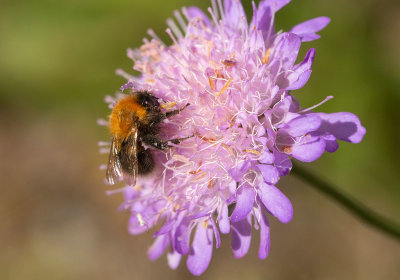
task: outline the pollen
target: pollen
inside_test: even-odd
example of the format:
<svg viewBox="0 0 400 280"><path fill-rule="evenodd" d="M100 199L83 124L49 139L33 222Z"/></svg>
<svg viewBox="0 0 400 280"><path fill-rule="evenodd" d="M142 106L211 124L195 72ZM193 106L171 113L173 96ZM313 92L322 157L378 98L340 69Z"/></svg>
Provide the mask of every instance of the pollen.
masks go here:
<svg viewBox="0 0 400 280"><path fill-rule="evenodd" d="M191 181L191 182L195 183L193 182L197 182L200 181L204 176L205 178L206 173L204 171L200 173L198 177Z"/></svg>
<svg viewBox="0 0 400 280"><path fill-rule="evenodd" d="M215 89L215 85L213 80L210 76L208 79L210 87L214 92Z"/></svg>
<svg viewBox="0 0 400 280"><path fill-rule="evenodd" d="M226 59L222 61L223 62L221 63L227 67L233 67L235 66L237 62L233 60L229 59Z"/></svg>
<svg viewBox="0 0 400 280"><path fill-rule="evenodd" d="M264 55L262 59L262 63L264 64L268 64L271 51L271 48L269 48Z"/></svg>
<svg viewBox="0 0 400 280"><path fill-rule="evenodd" d="M175 102L171 102L165 103L160 104L160 105L163 109L168 110L174 109L174 108L177 103L176 100Z"/></svg>
<svg viewBox="0 0 400 280"><path fill-rule="evenodd" d="M292 148L289 146L283 146L282 149L283 152L287 154L291 153L292 152Z"/></svg>
<svg viewBox="0 0 400 280"><path fill-rule="evenodd" d="M243 152L251 153L256 155L260 155L260 152L256 150L252 149L246 149L242 151L245 151Z"/></svg>
<svg viewBox="0 0 400 280"><path fill-rule="evenodd" d="M223 93L227 90L230 85L232 81L232 77L230 77L228 81L227 81L223 87L220 92L217 93L217 96L221 95Z"/></svg>
<svg viewBox="0 0 400 280"><path fill-rule="evenodd" d="M176 212L178 209L179 211L180 205L178 203L174 205L173 210Z"/></svg>

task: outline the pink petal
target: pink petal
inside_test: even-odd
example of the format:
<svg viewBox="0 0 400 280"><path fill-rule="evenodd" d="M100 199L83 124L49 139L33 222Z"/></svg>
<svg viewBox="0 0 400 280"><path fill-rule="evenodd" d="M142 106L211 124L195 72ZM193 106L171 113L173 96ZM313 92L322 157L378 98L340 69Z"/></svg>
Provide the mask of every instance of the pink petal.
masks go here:
<svg viewBox="0 0 400 280"><path fill-rule="evenodd" d="M231 243L233 252L235 258L241 258L246 255L248 251L250 246L251 236L251 225L249 221L249 218L247 218L235 223L232 223Z"/></svg>
<svg viewBox="0 0 400 280"><path fill-rule="evenodd" d="M363 138L366 132L366 128L362 126L360 121L358 117L352 113L346 112L340 112L338 113L333 113L329 114L323 113L316 113L323 121L319 131L324 132L328 132L334 135L337 139L353 143L359 143Z"/></svg>
<svg viewBox="0 0 400 280"><path fill-rule="evenodd" d="M271 165L260 164L256 167L260 170L265 182L270 184L274 184L278 182L279 178L279 173L276 167L275 167Z"/></svg>
<svg viewBox="0 0 400 280"><path fill-rule="evenodd" d="M300 63L295 66L294 65L293 71L286 78L288 81L289 86L284 89L290 90L294 90L299 89L304 86L307 82L311 74L311 68L315 55L315 50L316 49L312 48L307 53L304 60Z"/></svg>
<svg viewBox="0 0 400 280"><path fill-rule="evenodd" d="M242 30L247 29L247 22L246 15L243 9L243 7L240 0L224 0L225 19L224 22L229 26L234 29L237 29Z"/></svg>
<svg viewBox="0 0 400 280"><path fill-rule="evenodd" d="M288 223L292 218L293 214L293 210L291 202L289 200L279 189L272 185L265 184L262 186L260 186L258 194L260 199L262 203L268 211L280 221L283 223Z"/></svg>
<svg viewBox="0 0 400 280"><path fill-rule="evenodd" d="M305 134L310 132L315 131L319 128L322 122L321 119L313 114L309 114L307 115L303 115L292 120L284 127L284 131L286 131L290 136L295 137L303 136Z"/></svg>
<svg viewBox="0 0 400 280"><path fill-rule="evenodd" d="M238 189L236 193L237 197L236 204L236 206L230 218L232 222L236 222L241 220L247 217L247 216L250 212L252 210L256 195L256 193L253 187L244 185Z"/></svg>
<svg viewBox="0 0 400 280"><path fill-rule="evenodd" d="M320 36L316 34L315 33L321 30L326 27L326 26L330 21L330 19L326 17L319 17L304 22L297 25L293 27L290 31L291 32L296 34L300 37L303 42L307 41L311 41L319 38Z"/></svg>
<svg viewBox="0 0 400 280"><path fill-rule="evenodd" d="M226 234L230 232L230 223L228 215L228 208L226 204L225 203L221 206L221 210L219 212L218 220L219 226L221 233Z"/></svg>
<svg viewBox="0 0 400 280"><path fill-rule="evenodd" d="M191 220L184 218L177 228L174 237L173 244L173 248L179 253L183 255L187 254L189 251L189 245L191 229L189 226Z"/></svg>
<svg viewBox="0 0 400 280"><path fill-rule="evenodd" d="M186 12L189 17L189 19L196 18L200 18L204 24L206 26L211 27L212 25L210 20L206 14L200 9L198 7L192 6L193 7L188 7L186 10Z"/></svg>
<svg viewBox="0 0 400 280"><path fill-rule="evenodd" d="M300 143L292 146L290 155L299 160L305 162L311 162L316 160L317 159L324 153L326 145L324 140L320 137L310 136L312 135L308 135L304 137Z"/></svg>
<svg viewBox="0 0 400 280"><path fill-rule="evenodd" d="M264 259L268 256L270 248L270 230L268 221L266 216L261 210L261 221L259 221L260 227L260 239L259 250L258 255L260 259Z"/></svg>
<svg viewBox="0 0 400 280"><path fill-rule="evenodd" d="M147 253L150 260L155 260L161 256L166 249L167 247L170 243L170 238L168 234L167 234L157 237L156 239L153 243L151 247L149 249Z"/></svg>
<svg viewBox="0 0 400 280"><path fill-rule="evenodd" d="M174 249L172 252L168 252L167 255L167 261L170 268L174 270L178 267L181 259L182 255L177 252Z"/></svg>
<svg viewBox="0 0 400 280"><path fill-rule="evenodd" d="M205 228L202 224L199 224L195 233L190 252L187 261L187 267L191 273L197 276L202 274L207 268L210 262L212 256L213 238L213 233L212 235L213 230L209 227Z"/></svg>

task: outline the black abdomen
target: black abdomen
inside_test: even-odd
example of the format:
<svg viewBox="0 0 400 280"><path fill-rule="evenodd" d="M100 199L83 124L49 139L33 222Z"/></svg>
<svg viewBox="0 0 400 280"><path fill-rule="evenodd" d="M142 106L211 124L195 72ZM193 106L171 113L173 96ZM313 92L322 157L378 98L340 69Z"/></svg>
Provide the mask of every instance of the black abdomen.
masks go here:
<svg viewBox="0 0 400 280"><path fill-rule="evenodd" d="M145 150L143 149L142 151L138 152L137 156L138 164L138 174L146 174L152 171L154 167L154 161L150 150L149 149Z"/></svg>

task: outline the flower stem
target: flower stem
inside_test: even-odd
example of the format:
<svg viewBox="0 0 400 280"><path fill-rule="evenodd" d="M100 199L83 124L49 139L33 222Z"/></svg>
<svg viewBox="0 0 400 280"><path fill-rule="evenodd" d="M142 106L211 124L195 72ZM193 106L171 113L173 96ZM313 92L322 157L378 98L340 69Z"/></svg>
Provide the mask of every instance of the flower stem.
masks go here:
<svg viewBox="0 0 400 280"><path fill-rule="evenodd" d="M311 185L313 187L329 196L334 200L339 203L359 218L370 225L400 240L400 226L386 218L377 213L365 205L349 195L344 193L315 175L303 168L295 164L291 172L300 178Z"/></svg>

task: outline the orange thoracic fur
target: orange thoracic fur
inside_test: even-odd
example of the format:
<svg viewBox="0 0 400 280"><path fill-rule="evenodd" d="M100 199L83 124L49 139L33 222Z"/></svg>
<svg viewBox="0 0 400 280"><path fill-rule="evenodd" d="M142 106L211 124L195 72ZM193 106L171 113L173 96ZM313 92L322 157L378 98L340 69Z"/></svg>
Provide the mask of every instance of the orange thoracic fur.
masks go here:
<svg viewBox="0 0 400 280"><path fill-rule="evenodd" d="M135 116L137 119L137 121L145 122L146 110L138 103L135 95L130 95L118 101L115 105L111 114L109 118L110 127L110 133L115 137L122 139L127 139L135 126Z"/></svg>

